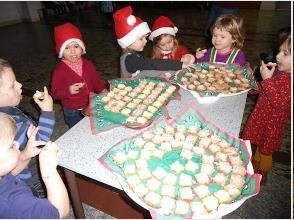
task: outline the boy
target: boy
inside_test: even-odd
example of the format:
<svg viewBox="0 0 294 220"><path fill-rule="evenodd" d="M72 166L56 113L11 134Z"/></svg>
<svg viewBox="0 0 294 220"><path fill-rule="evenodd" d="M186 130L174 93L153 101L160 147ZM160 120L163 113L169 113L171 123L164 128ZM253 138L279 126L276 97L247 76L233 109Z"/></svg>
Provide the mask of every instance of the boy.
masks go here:
<svg viewBox="0 0 294 220"><path fill-rule="evenodd" d="M14 176L19 174L19 178L25 181L31 188L35 196L43 197L45 196L43 188L39 179L38 169L35 157L31 159L27 159L25 148L27 140L26 134L28 129L31 124L36 125L34 121L24 114L21 110L16 107L22 98L22 90L21 89L22 85L16 81L12 67L7 61L0 58L0 111L8 114L13 117L16 122L17 128L15 139L20 145L21 154L18 164L11 172ZM42 110L38 123L39 131L37 134L37 140L49 141L52 134L55 122L53 108L53 101L50 95L49 95L46 87L44 87L44 93L43 97L39 98L35 96L33 97L35 102ZM38 154L36 151L34 156Z"/></svg>
<svg viewBox="0 0 294 220"><path fill-rule="evenodd" d="M7 114L0 112L0 165L0 218L63 218L68 214L69 208L69 201L66 189L56 169L59 156L61 152L56 144L51 142L37 141L35 140L38 129L31 125L27 133L29 137L26 149L30 149L29 152L28 157L32 156L34 151L40 152L40 162L41 174L48 193L48 199L37 198L33 196L32 192L26 184L11 173L19 163L21 156L18 143L14 141L16 133L16 124L12 117ZM38 146L42 145L46 144L43 149L38 148Z"/></svg>

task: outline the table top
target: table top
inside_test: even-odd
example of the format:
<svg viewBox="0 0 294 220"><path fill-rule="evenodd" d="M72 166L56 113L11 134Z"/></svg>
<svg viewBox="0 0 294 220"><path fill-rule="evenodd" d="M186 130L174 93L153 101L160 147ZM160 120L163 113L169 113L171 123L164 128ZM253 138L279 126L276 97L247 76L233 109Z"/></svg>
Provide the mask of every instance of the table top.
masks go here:
<svg viewBox="0 0 294 220"><path fill-rule="evenodd" d="M85 117L81 121L56 140L56 142L62 150L62 154L58 165L80 174L116 188L118 189L122 189L114 174L104 168L98 161L101 156L122 139L135 135L139 130L122 127L119 127L112 130L94 135L91 133L90 121L89 117ZM238 137L239 135L247 94L246 92L238 95L227 97L223 97L214 103L210 104L199 104L196 98L187 91L181 88L180 88L179 92L181 96L181 100L172 100L166 105L170 116L175 117L183 108L188 103L193 102L197 105L204 116L209 120L213 122L218 126L233 135Z"/></svg>

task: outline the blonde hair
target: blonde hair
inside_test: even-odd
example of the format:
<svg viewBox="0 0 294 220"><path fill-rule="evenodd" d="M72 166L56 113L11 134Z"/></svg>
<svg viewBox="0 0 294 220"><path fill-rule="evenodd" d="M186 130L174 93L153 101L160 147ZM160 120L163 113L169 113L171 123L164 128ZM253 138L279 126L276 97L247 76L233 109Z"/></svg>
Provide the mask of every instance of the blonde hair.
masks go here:
<svg viewBox="0 0 294 220"><path fill-rule="evenodd" d="M2 75L4 71L4 68L12 68L8 61L5 60L0 58L0 88L2 85Z"/></svg>
<svg viewBox="0 0 294 220"><path fill-rule="evenodd" d="M217 18L215 22L210 29L212 36L213 34L213 30L216 28L227 31L228 32L231 34L233 41L234 39L233 46L235 48L240 49L244 46L243 45L245 38L245 32L243 26L243 18L240 17L235 15L229 14L225 14L227 15L222 15Z"/></svg>
<svg viewBox="0 0 294 220"><path fill-rule="evenodd" d="M153 39L153 43L152 56L150 56L154 59L156 59L160 58L161 52L161 48L160 50L159 44L162 38L166 36L171 36L174 42L174 46L172 52L172 53L174 56L179 46L179 43L175 36L168 34L162 34L158 36Z"/></svg>
<svg viewBox="0 0 294 220"><path fill-rule="evenodd" d="M14 119L9 115L5 113L1 112L0 113L0 147L3 146L11 145L14 140L16 133L16 123Z"/></svg>

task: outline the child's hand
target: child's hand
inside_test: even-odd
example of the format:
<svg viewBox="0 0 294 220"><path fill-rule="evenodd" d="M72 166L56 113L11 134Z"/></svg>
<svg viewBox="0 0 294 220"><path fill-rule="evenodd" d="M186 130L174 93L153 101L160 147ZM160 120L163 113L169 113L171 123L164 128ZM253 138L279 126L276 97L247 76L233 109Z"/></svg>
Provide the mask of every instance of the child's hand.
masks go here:
<svg viewBox="0 0 294 220"><path fill-rule="evenodd" d="M76 83L72 84L69 88L70 94L74 95L75 94L79 93L80 88L82 88L83 87L85 83L81 83L83 82L79 83Z"/></svg>
<svg viewBox="0 0 294 220"><path fill-rule="evenodd" d="M181 61L182 62L186 65L190 65L194 63L195 61L195 57L191 54L186 54L182 56Z"/></svg>
<svg viewBox="0 0 294 220"><path fill-rule="evenodd" d="M56 170L61 152L57 144L53 142L49 141L41 151L39 155L39 159L40 165L41 176L47 178L57 174L57 170Z"/></svg>
<svg viewBox="0 0 294 220"><path fill-rule="evenodd" d="M207 49L205 49L197 48L195 55L196 58L198 59L202 58L207 51Z"/></svg>
<svg viewBox="0 0 294 220"><path fill-rule="evenodd" d="M41 149L42 148L38 148L38 146L44 145L47 143L43 141L37 141L36 139L36 135L39 129L39 128L34 126L31 124L28 129L27 132L28 141L26 147L23 151L23 160L28 160L34 157L40 153Z"/></svg>
<svg viewBox="0 0 294 220"><path fill-rule="evenodd" d="M43 111L53 111L53 100L51 96L49 94L46 86L44 86L44 95L42 97L36 96L34 94L33 98L35 102L40 108Z"/></svg>
<svg viewBox="0 0 294 220"><path fill-rule="evenodd" d="M277 65L278 64L270 62L266 64L262 61L261 60L260 73L263 79L264 80L272 77L273 74Z"/></svg>

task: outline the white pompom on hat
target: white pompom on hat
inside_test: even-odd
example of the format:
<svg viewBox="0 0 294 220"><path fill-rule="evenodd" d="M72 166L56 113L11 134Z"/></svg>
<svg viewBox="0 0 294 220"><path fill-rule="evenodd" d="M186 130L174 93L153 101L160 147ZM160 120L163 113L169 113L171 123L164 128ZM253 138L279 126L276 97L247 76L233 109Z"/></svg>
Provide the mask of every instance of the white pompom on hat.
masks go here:
<svg viewBox="0 0 294 220"><path fill-rule="evenodd" d="M56 51L58 55L59 59L63 57L63 53L67 45L71 43L72 42L76 42L82 49L82 53L85 54L86 52L85 45L83 41L81 33L79 29L71 23L68 22L64 24L57 26L54 27L54 34L56 46Z"/></svg>
<svg viewBox="0 0 294 220"><path fill-rule="evenodd" d="M133 43L142 36L146 34L150 33L150 29L146 21L144 23L142 19L138 17L133 15L132 12L133 12L131 6L128 6L123 8L116 11L113 15L113 17L115 25L115 30L118 44L123 48L127 47Z"/></svg>
<svg viewBox="0 0 294 220"><path fill-rule="evenodd" d="M174 25L173 21L169 18L164 16L159 16L154 22L152 27L152 31L149 37L149 40L153 41L154 38L160 35L165 34L169 34L175 36L178 30L178 28Z"/></svg>

